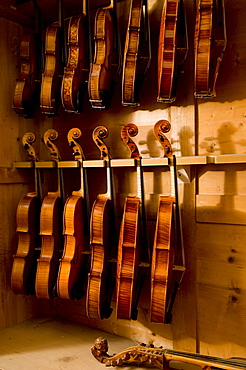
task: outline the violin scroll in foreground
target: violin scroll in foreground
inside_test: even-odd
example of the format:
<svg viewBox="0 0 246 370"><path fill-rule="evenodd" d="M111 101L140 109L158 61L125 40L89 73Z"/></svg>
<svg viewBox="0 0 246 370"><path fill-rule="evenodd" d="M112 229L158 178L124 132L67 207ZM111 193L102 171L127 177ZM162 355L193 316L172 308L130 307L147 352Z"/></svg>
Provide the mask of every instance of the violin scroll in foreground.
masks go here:
<svg viewBox="0 0 246 370"><path fill-rule="evenodd" d="M120 366L126 364L132 364L136 363L137 367L139 363L143 364L146 363L161 369L172 369L172 362L176 364L181 363L197 366L203 370L214 368L225 370L246 370L246 362L239 358L226 359L193 353L165 349L161 347L147 346L144 344L128 348L120 353L111 356L107 354L108 348L108 344L107 339L100 337L95 340L95 343L91 350L92 355L101 363L105 364L107 366Z"/></svg>

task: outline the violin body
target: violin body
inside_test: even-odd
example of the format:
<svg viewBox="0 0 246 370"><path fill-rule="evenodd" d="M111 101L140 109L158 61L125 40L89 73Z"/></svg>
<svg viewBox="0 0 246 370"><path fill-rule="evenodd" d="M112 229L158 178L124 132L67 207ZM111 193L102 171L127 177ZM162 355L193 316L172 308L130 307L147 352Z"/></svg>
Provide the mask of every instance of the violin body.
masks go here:
<svg viewBox="0 0 246 370"><path fill-rule="evenodd" d="M113 273L112 265L109 262L112 255L113 240L115 233L115 226L113 200L113 193L112 178L108 148L102 140L108 136L108 130L103 126L98 126L93 132L93 139L101 153L101 158L105 161L107 173L107 192L103 194L98 195L92 207L90 222L90 236L91 258L90 270L88 276L88 281L86 303L86 310L88 318L100 319L107 318L111 315L112 311L110 307L115 280Z"/></svg>
<svg viewBox="0 0 246 370"><path fill-rule="evenodd" d="M159 207L157 218L153 249L151 271L151 295L150 316L150 320L153 322L165 323L165 319L168 303L167 297L168 287L170 285L173 263L173 246L171 242L171 230L174 198L170 196L160 196Z"/></svg>
<svg viewBox="0 0 246 370"><path fill-rule="evenodd" d="M208 94L209 90L209 75L210 55L210 51L212 31L212 18L213 4L213 0L201 0L197 13L196 23L195 38L195 81L196 95L204 95Z"/></svg>
<svg viewBox="0 0 246 370"><path fill-rule="evenodd" d="M16 217L18 237L18 247L14 258L11 276L11 287L15 294L24 294L26 295L35 293L35 278L37 262L35 256L36 254L35 249L40 245L39 238L39 224L40 204L40 200L36 192L28 193L19 201Z"/></svg>
<svg viewBox="0 0 246 370"><path fill-rule="evenodd" d="M55 115L60 101L61 81L62 83L61 74L61 45L60 26L54 24L47 27L45 39L45 67L44 71L42 75L42 79L40 99L40 104L42 113L49 115Z"/></svg>
<svg viewBox="0 0 246 370"><path fill-rule="evenodd" d="M133 306L133 300L136 295L136 281L138 274L138 268L140 260L139 229L140 198L136 197L127 196L125 203L123 217L121 225L118 249L117 275L116 284L116 312L117 318L127 319L131 319L133 314L132 310Z"/></svg>
<svg viewBox="0 0 246 370"><path fill-rule="evenodd" d="M38 261L36 277L36 294L38 298L42 298L49 299L54 297L55 295L56 282L58 273L60 255L63 247L62 226L63 203L59 194L49 192L42 202L40 218L40 233L42 240L41 252Z"/></svg>
<svg viewBox="0 0 246 370"><path fill-rule="evenodd" d="M62 257L60 260L59 272L57 282L57 290L59 298L72 299L78 299L82 298L83 294L81 286L79 286L81 275L85 269L85 264L87 260L85 254L82 253L88 249L87 240L84 231L84 199L79 193L73 192L73 195L67 199L64 208L64 249Z"/></svg>
<svg viewBox="0 0 246 370"><path fill-rule="evenodd" d="M33 116L37 101L37 97L39 92L38 71L37 50L37 37L35 33L28 32L24 34L21 43L20 48L20 52L21 68L19 76L16 83L13 100L13 108L17 114L29 118Z"/></svg>
<svg viewBox="0 0 246 370"><path fill-rule="evenodd" d="M93 108L105 109L108 108L110 101L110 96L112 93L112 88L114 69L112 64L114 57L114 31L112 15L112 10L105 8L99 8L96 14L94 38L95 40L95 47L94 60L91 64L89 78L89 83L88 87L89 93L89 98Z"/></svg>
<svg viewBox="0 0 246 370"><path fill-rule="evenodd" d="M215 88L220 66L222 60L226 45L225 11L224 6L224 1L220 0L216 2L212 0L200 0L198 7L196 20L195 39L195 98L212 98L216 96Z"/></svg>
<svg viewBox="0 0 246 370"><path fill-rule="evenodd" d="M64 69L64 73L62 83L62 91L61 89L62 102L64 109L69 112L77 112L81 109L80 105L81 95L86 85L88 80L89 68L89 63L87 55L86 57L85 38L85 15L79 16L74 16L70 18L68 30L68 52L69 50L67 65Z"/></svg>
<svg viewBox="0 0 246 370"><path fill-rule="evenodd" d="M110 287L110 282L108 281L109 271L109 247L111 243L110 238L109 224L110 214L110 200L99 195L94 203L92 208L90 228L91 232L90 242L92 254L91 255L91 264L90 271L88 275L87 298L87 306L86 304L87 316L90 318L101 319L110 315L110 313L104 303Z"/></svg>
<svg viewBox="0 0 246 370"><path fill-rule="evenodd" d="M140 47L142 43L141 36L141 22L144 0L132 0L129 19L124 51L123 65L122 88L122 104L125 106L139 106L139 95L142 83L150 63L150 56L141 56Z"/></svg>

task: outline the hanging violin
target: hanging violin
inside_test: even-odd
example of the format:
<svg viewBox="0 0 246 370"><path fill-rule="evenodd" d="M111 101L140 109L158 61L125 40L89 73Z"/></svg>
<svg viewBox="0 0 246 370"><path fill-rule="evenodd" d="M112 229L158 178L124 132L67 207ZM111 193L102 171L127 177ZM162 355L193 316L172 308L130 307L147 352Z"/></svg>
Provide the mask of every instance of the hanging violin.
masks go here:
<svg viewBox="0 0 246 370"><path fill-rule="evenodd" d="M83 1L83 10L82 14L71 17L69 21L68 32L68 58L66 67L64 69L64 73L62 81L61 95L62 99L62 105L67 112L76 113L81 111L81 99L87 85L89 74L89 57L86 46L86 40L88 33L86 7L85 1Z"/></svg>
<svg viewBox="0 0 246 370"><path fill-rule="evenodd" d="M38 249L40 245L39 228L41 201L41 193L40 174L35 164L38 159L32 144L35 140L35 135L29 131L23 136L22 141L24 147L27 151L29 159L32 161L34 169L35 179L35 190L32 192L28 192L20 201L18 205L16 217L18 238L18 247L14 258L11 276L11 286L14 293L27 295L31 294L35 294L35 278L38 254Z"/></svg>
<svg viewBox="0 0 246 370"><path fill-rule="evenodd" d="M172 152L171 144L164 133L170 132L171 125L168 120L161 120L156 123L154 129L154 133L157 139L161 144L164 150L164 157L168 158L169 162L171 185L171 191L169 196L160 195L154 242L152 255L151 272L151 287L150 310L150 319L152 322L167 323L171 323L172 308L175 296L184 274L184 260L181 222L179 210L178 199L176 164L176 159ZM177 258L180 253L182 258L181 264L182 266L174 272L174 262Z"/></svg>
<svg viewBox="0 0 246 370"><path fill-rule="evenodd" d="M108 136L108 130L103 126L98 126L93 132L93 140L98 147L101 153L101 158L105 163L107 174L107 189L106 193L98 195L93 205L91 214L90 225L91 266L88 276L88 282L86 304L86 311L89 318L99 319L108 318L112 312L110 305L114 286L115 278L113 277L112 264L110 264L110 257L112 253L115 231L114 196L110 163L110 158L108 149L103 140Z"/></svg>
<svg viewBox="0 0 246 370"><path fill-rule="evenodd" d="M169 103L173 102L176 98L177 81L186 58L188 49L187 42L187 37L186 22L183 3L183 0L164 0L161 20L159 41L158 54L158 94L157 101Z"/></svg>
<svg viewBox="0 0 246 370"><path fill-rule="evenodd" d="M82 132L77 128L74 128L69 131L67 136L70 147L72 147L75 160L79 162L80 168L80 189L72 192L72 195L67 200L64 207L64 222L64 248L62 257L60 263L59 272L57 282L57 293L60 298L73 299L80 299L84 294L82 287L82 283L85 275L87 259L84 252L89 250L89 242L88 238L89 234L88 206L87 202L88 196L87 186L83 166L83 152L81 147L78 142Z"/></svg>
<svg viewBox="0 0 246 370"><path fill-rule="evenodd" d="M40 218L40 233L42 241L40 257L39 256L36 277L36 294L38 298L44 298L48 299L53 298L56 294L56 284L59 266L60 255L63 248L62 221L64 198L63 181L61 169L57 165L57 190L54 192L48 192L42 203ZM57 139L58 134L53 128L44 133L44 142L50 151L51 159L57 163L60 159L60 155L57 146L52 142Z"/></svg>
<svg viewBox="0 0 246 370"><path fill-rule="evenodd" d="M96 13L94 34L95 46L94 59L91 64L88 88L90 101L93 108L106 109L109 107L112 96L115 83L115 74L119 73L120 61L120 43L118 39L117 22L116 5L113 0L108 7L99 8Z"/></svg>
<svg viewBox="0 0 246 370"><path fill-rule="evenodd" d="M38 41L36 32L26 32L23 36L21 41L20 48L20 54L21 68L19 76L17 80L14 92L13 103L13 108L17 114L26 118L31 118L34 113L39 92L39 85L38 78L39 72L38 55L37 51L38 47L37 41Z"/></svg>
<svg viewBox="0 0 246 370"><path fill-rule="evenodd" d="M122 102L123 106L139 106L139 95L148 69L150 64L151 55L150 48L150 41L149 28L148 11L147 0L132 0L131 5L125 44L123 62L122 91Z"/></svg>
<svg viewBox="0 0 246 370"><path fill-rule="evenodd" d="M195 38L194 44L195 46L195 70L194 93L196 98L212 98L216 96L215 89L220 66L226 46L226 34L225 19L224 0L200 0L198 6L196 19Z"/></svg>
<svg viewBox="0 0 246 370"><path fill-rule="evenodd" d="M121 137L130 150L131 156L136 161L137 181L137 195L133 196L127 196L125 202L124 211L121 225L118 248L117 272L116 279L116 312L117 318L128 319L137 319L137 306L138 300L142 286L142 280L140 280L139 265L148 247L147 242L147 231L145 211L143 183L143 177L141 165L141 158L137 146L131 138L137 135L138 129L136 125L132 124L126 124L121 131Z"/></svg>

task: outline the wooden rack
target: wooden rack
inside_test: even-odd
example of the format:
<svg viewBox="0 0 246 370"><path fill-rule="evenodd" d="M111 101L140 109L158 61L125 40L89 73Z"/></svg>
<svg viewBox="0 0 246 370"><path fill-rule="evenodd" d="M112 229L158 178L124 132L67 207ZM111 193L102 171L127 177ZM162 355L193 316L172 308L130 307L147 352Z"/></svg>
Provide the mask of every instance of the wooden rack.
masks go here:
<svg viewBox="0 0 246 370"><path fill-rule="evenodd" d="M218 164L229 164L246 163L246 154L224 154L226 155L202 156L191 156L177 157L177 165L180 166L195 165ZM168 166L168 158L164 157L158 158L142 158L142 165L145 167ZM111 159L111 167L134 167L135 163L134 159ZM86 168L101 168L105 166L105 161L101 160L84 160L82 165ZM62 161L58 162L58 168L75 168L79 167L79 162L74 160L70 161ZM53 168L57 165L52 161L40 161L36 163L36 168ZM25 161L27 162L14 162L13 165L14 168L32 168L34 163Z"/></svg>

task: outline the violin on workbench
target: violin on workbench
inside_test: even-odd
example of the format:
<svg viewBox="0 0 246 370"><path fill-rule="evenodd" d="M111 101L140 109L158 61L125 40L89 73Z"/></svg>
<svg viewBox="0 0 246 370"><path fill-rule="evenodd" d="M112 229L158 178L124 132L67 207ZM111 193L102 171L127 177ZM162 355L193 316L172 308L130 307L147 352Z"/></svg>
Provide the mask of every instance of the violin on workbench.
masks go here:
<svg viewBox="0 0 246 370"><path fill-rule="evenodd" d="M79 113L82 108L82 97L88 82L89 74L89 60L88 43L87 39L89 34L87 4L83 0L83 11L81 15L76 15L70 18L68 29L68 58L66 66L64 69L64 75L63 75L61 92L62 104L65 110L66 111L72 113Z"/></svg>
<svg viewBox="0 0 246 370"><path fill-rule="evenodd" d="M82 286L87 270L87 260L88 254L84 253L89 251L89 221L88 196L88 192L86 178L83 166L83 151L77 140L83 135L78 128L74 128L69 131L67 136L70 147L73 149L74 159L79 162L80 178L80 189L72 192L72 194L66 201L64 208L63 225L64 223L64 248L62 257L60 260L60 264L57 282L57 293L60 298L71 299L79 299L83 297L84 293Z"/></svg>
<svg viewBox="0 0 246 370"><path fill-rule="evenodd" d="M89 318L99 319L108 318L112 312L112 308L110 307L112 295L115 283L115 279L113 271L113 267L111 261L112 252L116 229L115 215L114 210L114 195L113 182L110 161L109 151L103 140L108 136L108 130L103 126L99 126L93 130L93 140L100 150L101 158L106 166L107 176L107 191L103 194L99 194L94 202L91 213L90 226L91 265L88 277L88 281L86 303L86 311Z"/></svg>
<svg viewBox="0 0 246 370"><path fill-rule="evenodd" d="M38 159L35 150L31 144L36 140L34 133L28 132L23 136L22 141L23 145L27 152L29 158L33 164L33 166L35 177L35 190L32 192L28 192L20 201L18 205L16 217L18 238L18 247L14 258L11 276L11 287L14 293L27 295L31 294L35 294L35 279L38 254L40 245L39 226L41 202L41 188L40 173L35 164Z"/></svg>
<svg viewBox="0 0 246 370"><path fill-rule="evenodd" d="M110 5L107 7L99 8L96 13L94 29L94 37L95 43L94 58L90 69L88 89L89 93L89 99L93 108L105 109L109 108L114 88L116 75L119 74L121 65L121 56L119 36L118 29L116 0L111 0Z"/></svg>
<svg viewBox="0 0 246 370"><path fill-rule="evenodd" d="M170 131L171 127L170 122L166 120L159 120L154 127L154 133L156 138L160 143L164 150L164 157L167 157L169 161L171 190L170 195L161 195L159 201L158 213L157 218L152 255L151 270L151 286L150 309L150 321L162 323L170 323L172 318L172 308L177 290L182 280L185 271L184 260L182 230L178 198L177 178L176 159L172 152L172 148L170 143L165 134ZM179 261L179 265L174 265L175 261Z"/></svg>
<svg viewBox="0 0 246 370"><path fill-rule="evenodd" d="M123 106L139 106L139 96L147 71L149 67L151 58L149 26L148 11L147 0L132 0L131 5L124 50L123 63L122 88L122 102Z"/></svg>
<svg viewBox="0 0 246 370"><path fill-rule="evenodd" d="M58 133L53 128L44 133L44 141L50 152L51 159L56 163L57 169L57 190L54 192L49 192L43 200L41 208L40 221L40 233L42 241L41 248L41 252L38 261L36 277L36 297L41 298L49 299L56 296L56 285L59 266L59 261L63 247L63 221L62 217L63 215L64 195L62 171L58 166L58 162L60 161L60 154L58 149L54 142L58 137Z"/></svg>
<svg viewBox="0 0 246 370"><path fill-rule="evenodd" d="M139 266L144 260L143 255L147 261L146 254L148 255L147 227L146 222L143 182L143 176L141 164L141 158L137 146L131 138L137 135L138 129L135 124L126 124L121 131L121 138L128 147L131 154L131 158L134 158L136 162L137 180L137 195L132 196L130 195L126 197L123 216L120 231L118 249L116 284L116 314L117 318L128 319L137 319L137 305L143 283L143 275L140 279Z"/></svg>

